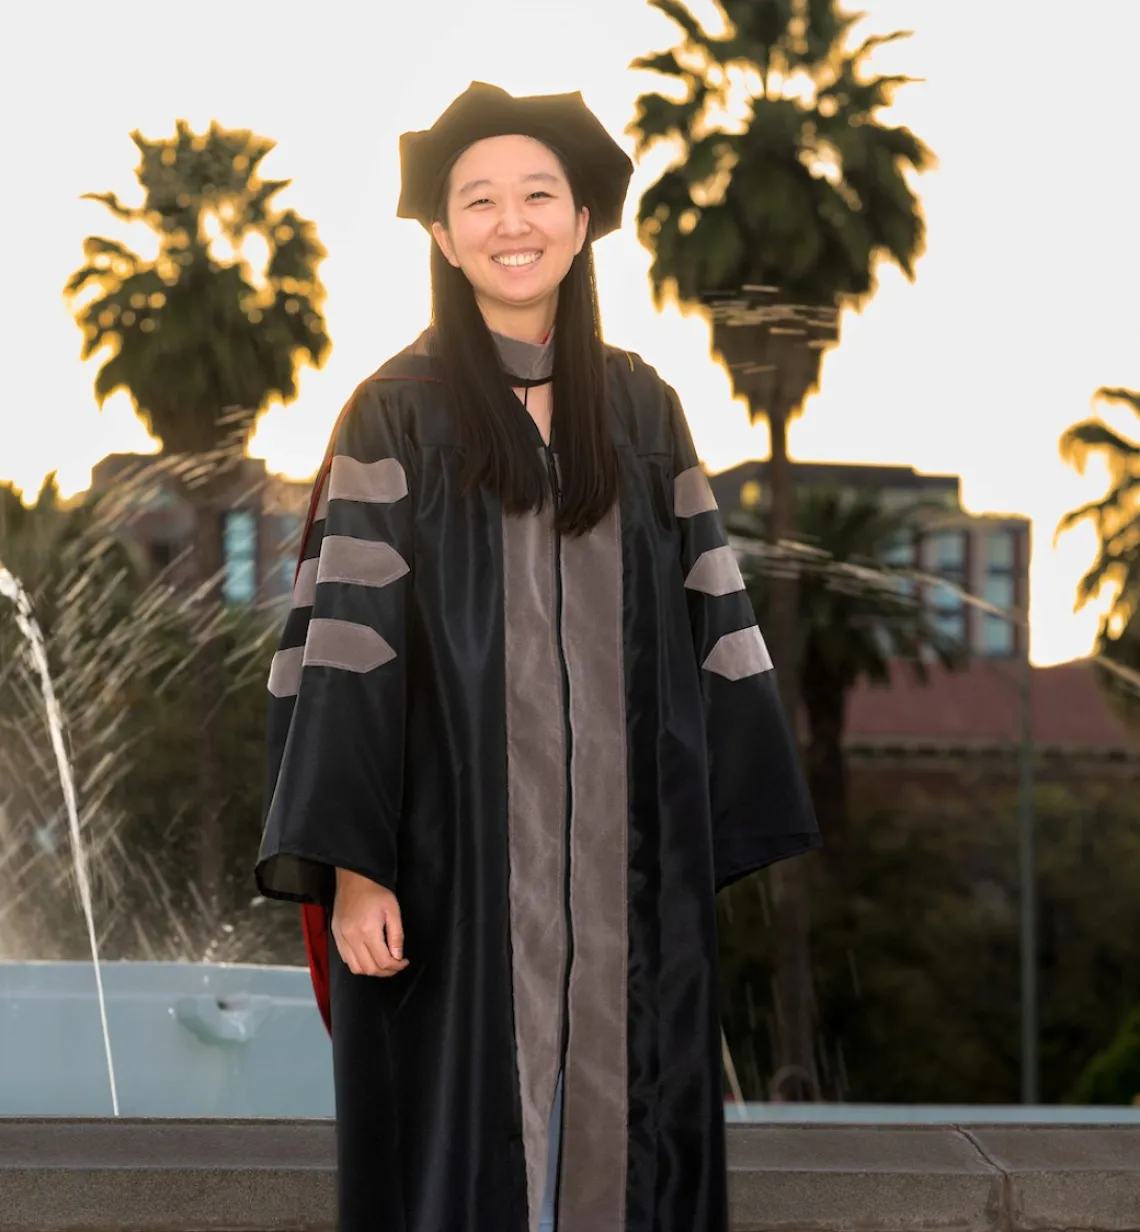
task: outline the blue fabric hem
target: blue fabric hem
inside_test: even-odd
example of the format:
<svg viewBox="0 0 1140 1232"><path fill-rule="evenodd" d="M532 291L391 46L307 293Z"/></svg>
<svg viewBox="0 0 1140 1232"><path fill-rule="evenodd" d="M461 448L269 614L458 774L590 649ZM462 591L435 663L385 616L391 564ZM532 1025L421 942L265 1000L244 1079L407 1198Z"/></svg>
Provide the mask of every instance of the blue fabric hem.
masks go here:
<svg viewBox="0 0 1140 1232"><path fill-rule="evenodd" d="M562 1089L562 1073L559 1072L549 1126L548 1164L544 1197L540 1219L539 1232L555 1232L555 1214L561 1129Z"/></svg>

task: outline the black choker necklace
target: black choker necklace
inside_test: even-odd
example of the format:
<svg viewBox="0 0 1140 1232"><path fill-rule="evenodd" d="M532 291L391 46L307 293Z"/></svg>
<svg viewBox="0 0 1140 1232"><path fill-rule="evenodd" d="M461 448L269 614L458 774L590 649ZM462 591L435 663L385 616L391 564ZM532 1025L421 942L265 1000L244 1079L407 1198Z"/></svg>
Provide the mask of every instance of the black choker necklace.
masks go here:
<svg viewBox="0 0 1140 1232"><path fill-rule="evenodd" d="M528 389L545 385L552 383L553 377L552 375L534 378L525 378L517 376L509 371L505 373L508 382L512 388L517 388Z"/></svg>

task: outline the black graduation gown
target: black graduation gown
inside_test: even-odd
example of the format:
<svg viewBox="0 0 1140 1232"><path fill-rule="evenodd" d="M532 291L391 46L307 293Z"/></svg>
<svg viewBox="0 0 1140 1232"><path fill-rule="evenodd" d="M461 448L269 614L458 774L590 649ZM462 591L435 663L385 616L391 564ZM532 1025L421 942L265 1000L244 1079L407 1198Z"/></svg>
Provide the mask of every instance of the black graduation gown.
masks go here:
<svg viewBox="0 0 1140 1232"><path fill-rule="evenodd" d="M270 675L270 801L257 875L263 894L329 906L337 866L364 874L398 894L410 967L394 978L354 977L329 946L342 1232L535 1232L545 1179L548 1119L560 1067L564 1075L558 1232L724 1232L727 1214L714 892L753 870L817 846L818 831L777 693L773 670L676 395L641 358L607 348L609 398L623 476L620 504L588 536L558 537L548 511L508 518L489 493L460 494L452 424L430 358L410 347L357 388L335 430L285 629Z"/></svg>

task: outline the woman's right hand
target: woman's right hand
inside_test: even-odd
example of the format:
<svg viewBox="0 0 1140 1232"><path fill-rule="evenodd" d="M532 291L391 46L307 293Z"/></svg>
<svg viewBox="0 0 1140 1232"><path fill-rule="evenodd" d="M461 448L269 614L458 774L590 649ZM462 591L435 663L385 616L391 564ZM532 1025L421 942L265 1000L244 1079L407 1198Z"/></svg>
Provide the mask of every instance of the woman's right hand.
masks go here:
<svg viewBox="0 0 1140 1232"><path fill-rule="evenodd" d="M362 875L338 868L336 872L336 889L332 922L332 933L342 959L353 974L386 977L397 974L409 965L403 957L404 936L399 905L393 892Z"/></svg>

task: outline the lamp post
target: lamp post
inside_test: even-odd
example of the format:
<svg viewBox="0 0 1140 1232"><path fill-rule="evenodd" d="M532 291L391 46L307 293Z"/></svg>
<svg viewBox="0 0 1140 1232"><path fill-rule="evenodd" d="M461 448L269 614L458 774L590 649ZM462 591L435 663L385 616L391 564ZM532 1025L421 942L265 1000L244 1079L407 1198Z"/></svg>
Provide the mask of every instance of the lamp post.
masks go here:
<svg viewBox="0 0 1140 1232"><path fill-rule="evenodd" d="M1018 823L1019 839L1020 939L1021 1100L1026 1106L1039 1103L1038 1006L1037 968L1038 961L1037 920L1036 820L1034 802L1035 769L1032 694L1032 668L1029 655L1029 621L1026 613L1020 613L1019 620L1023 641L1021 663L1020 702L1021 726L1019 749Z"/></svg>

